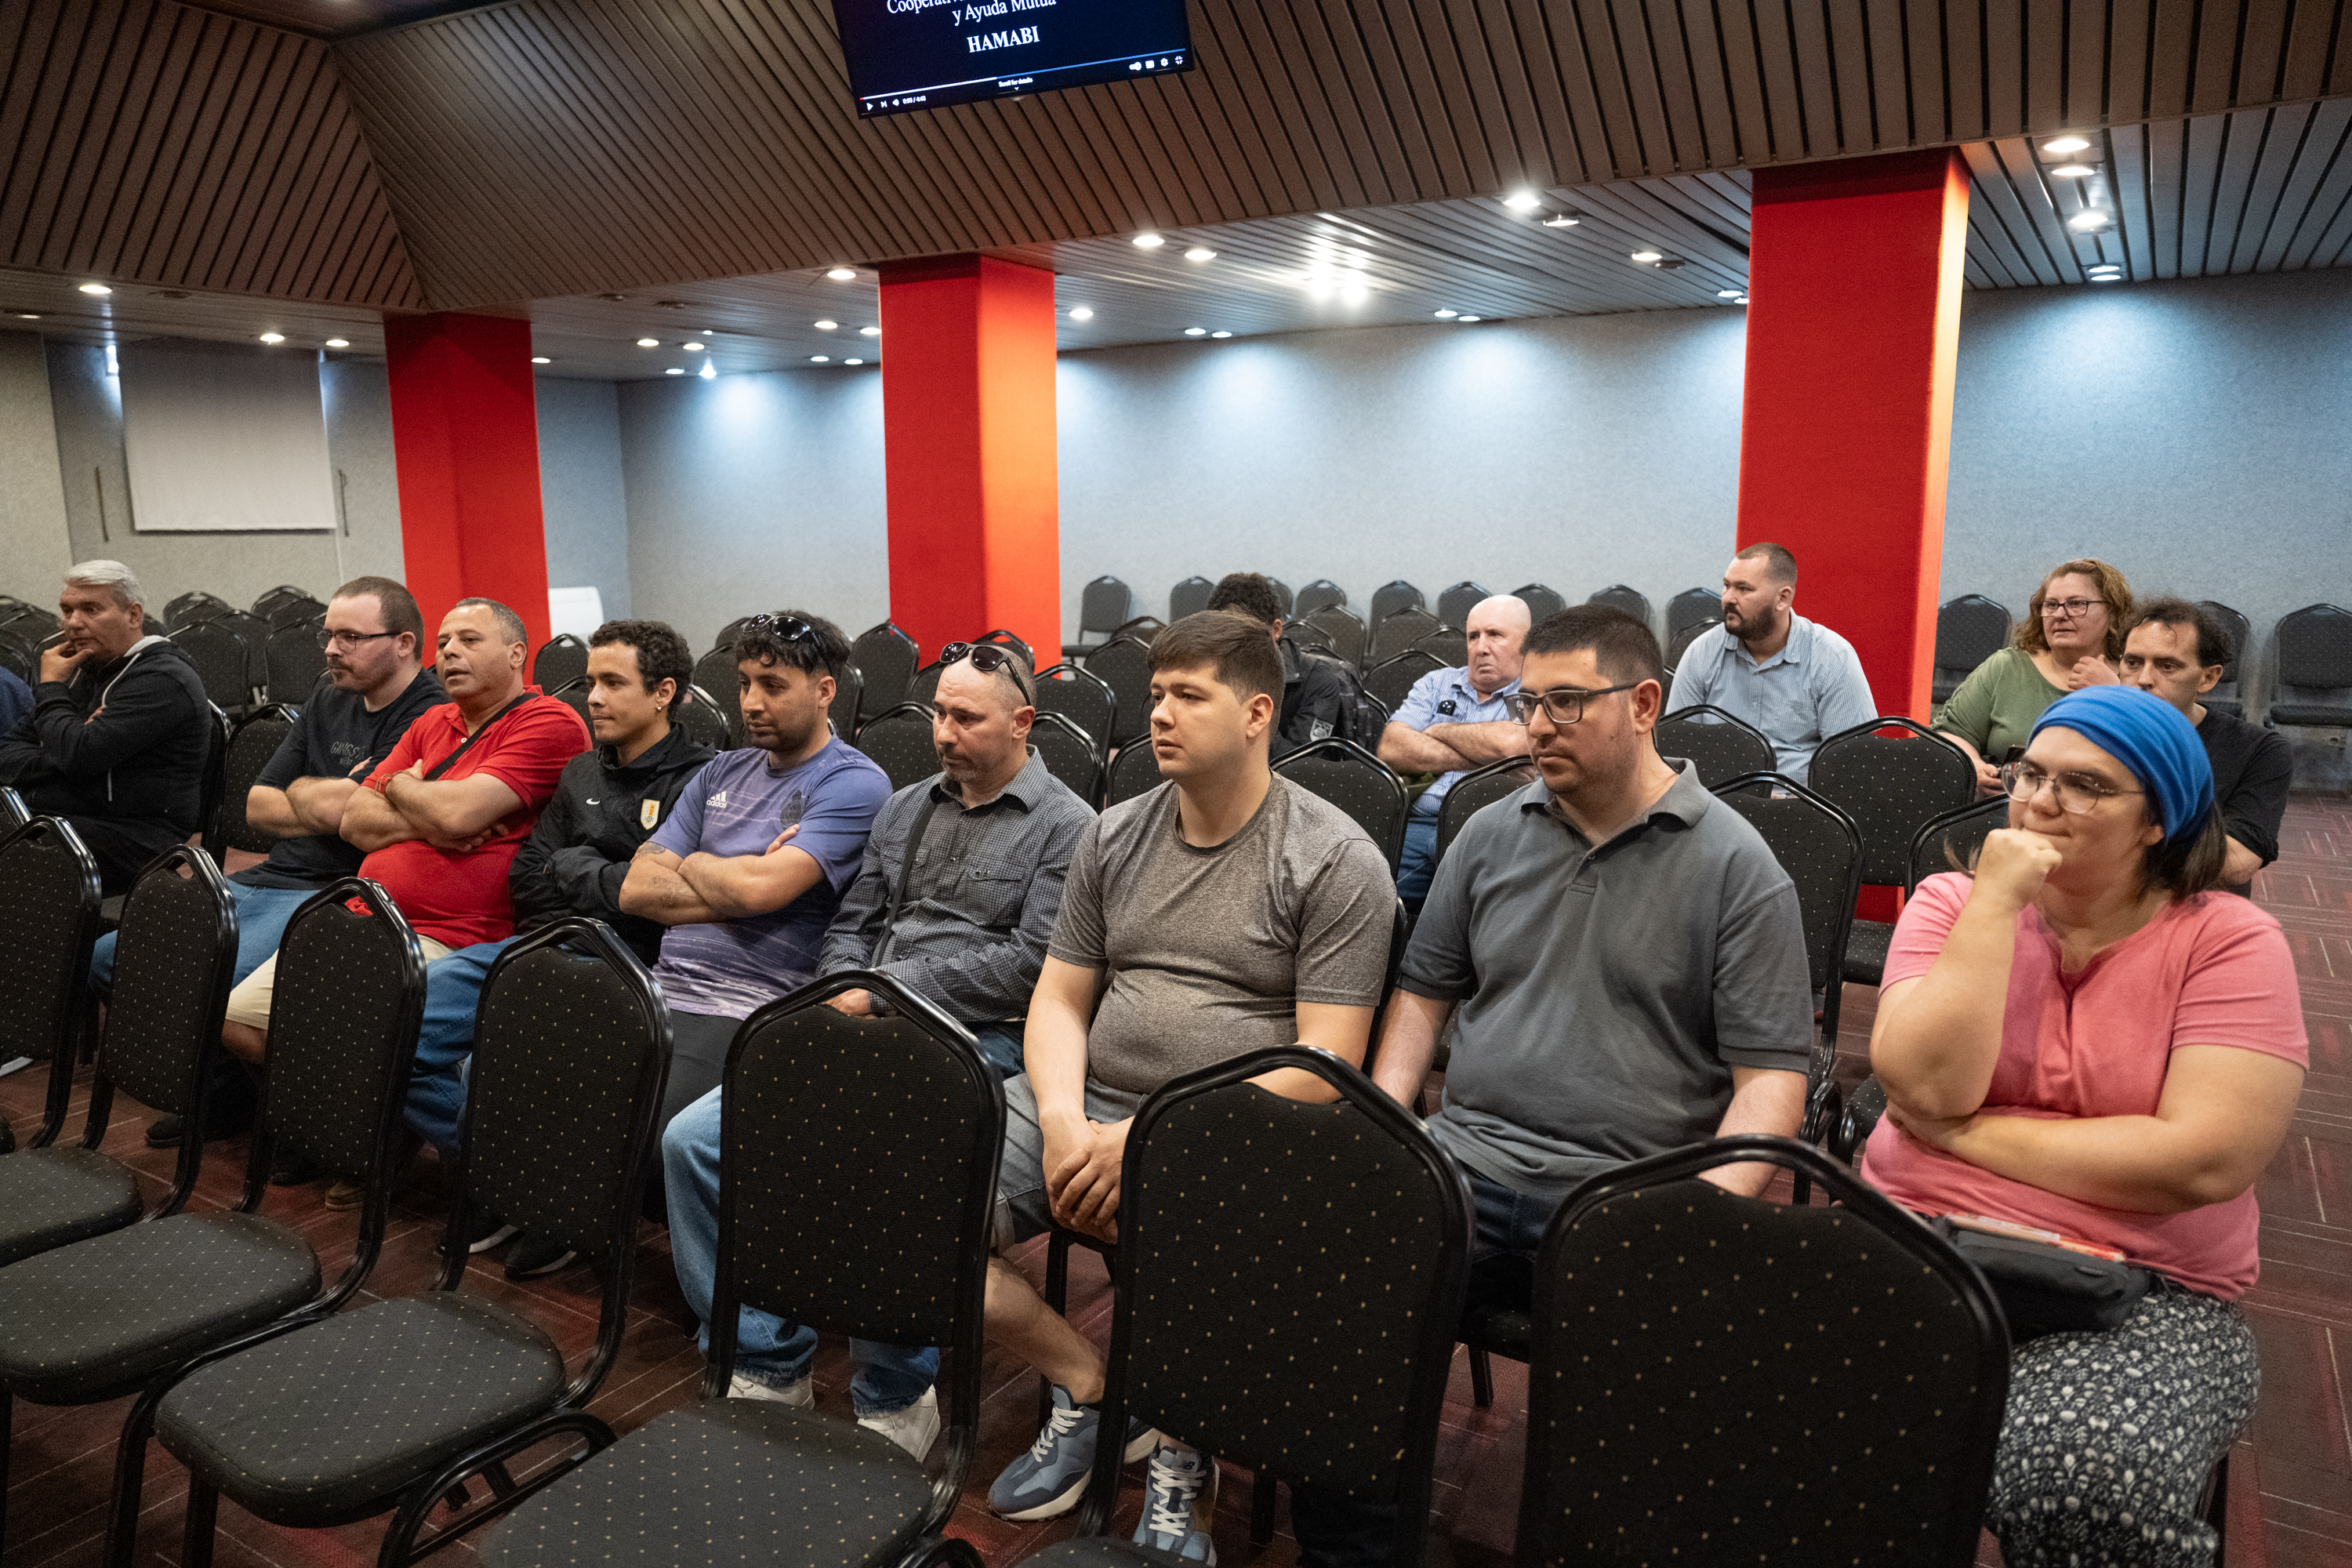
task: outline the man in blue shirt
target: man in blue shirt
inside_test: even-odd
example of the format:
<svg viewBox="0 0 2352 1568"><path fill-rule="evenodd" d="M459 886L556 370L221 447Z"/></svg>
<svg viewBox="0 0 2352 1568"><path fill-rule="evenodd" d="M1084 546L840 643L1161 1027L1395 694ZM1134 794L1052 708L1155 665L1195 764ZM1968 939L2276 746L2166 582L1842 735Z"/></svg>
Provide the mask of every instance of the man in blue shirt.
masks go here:
<svg viewBox="0 0 2352 1568"><path fill-rule="evenodd" d="M1674 676L1669 708L1676 710L1703 704L1721 709L1760 731L1774 747L1777 771L1801 783L1809 782L1810 762L1822 739L1872 720L1879 713L1857 654L1843 637L1792 612L1798 564L1785 546L1761 541L1740 551L1725 572L1722 629L1699 635L1687 647Z"/></svg>
<svg viewBox="0 0 2352 1568"><path fill-rule="evenodd" d="M1380 759L1400 773L1436 773L1439 777L1415 798L1408 822L1397 884L1398 894L1416 910L1428 891L1434 856L1438 814L1445 795L1465 773L1500 759L1528 752L1527 731L1510 717L1506 699L1518 689L1522 646L1531 624L1526 603L1512 595L1496 595L1480 602L1466 617L1467 662L1465 668L1432 671L1415 683L1385 728L1379 743Z"/></svg>

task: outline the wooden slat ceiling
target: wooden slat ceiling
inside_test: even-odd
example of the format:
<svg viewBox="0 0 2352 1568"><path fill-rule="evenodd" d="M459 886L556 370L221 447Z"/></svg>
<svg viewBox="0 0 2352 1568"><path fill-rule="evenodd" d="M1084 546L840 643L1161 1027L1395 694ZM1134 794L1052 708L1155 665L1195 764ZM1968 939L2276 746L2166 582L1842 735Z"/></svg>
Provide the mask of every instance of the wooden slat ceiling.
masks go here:
<svg viewBox="0 0 2352 1568"><path fill-rule="evenodd" d="M161 0L11 0L0 5L0 265L143 281L161 286L415 309L425 303L327 45Z"/></svg>
<svg viewBox="0 0 2352 1568"><path fill-rule="evenodd" d="M1195 72L862 122L854 116L828 0L519 0L354 38L334 46L429 297L439 306L578 294L894 258L1496 195L1518 184L1576 186L2189 117L2352 93L2352 37L2341 0L1801 0L1752 8L1701 0L1194 0Z"/></svg>

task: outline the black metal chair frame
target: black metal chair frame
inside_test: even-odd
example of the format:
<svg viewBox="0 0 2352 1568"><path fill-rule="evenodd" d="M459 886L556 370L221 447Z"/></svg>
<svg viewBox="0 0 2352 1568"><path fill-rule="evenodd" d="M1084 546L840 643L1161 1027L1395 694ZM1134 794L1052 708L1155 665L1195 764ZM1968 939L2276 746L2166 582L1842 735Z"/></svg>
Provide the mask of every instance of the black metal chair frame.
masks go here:
<svg viewBox="0 0 2352 1568"><path fill-rule="evenodd" d="M1425 608L1409 606L1392 612L1368 627L1364 660L1368 672L1392 658L1401 657L1423 637L1445 626L1447 623ZM1382 641L1382 634L1389 624L1405 616L1425 617L1426 625L1417 619L1402 629L1412 634L1402 645L1385 654L1381 650L1390 645Z"/></svg>
<svg viewBox="0 0 2352 1568"><path fill-rule="evenodd" d="M1010 630L1003 628L993 628L971 640L977 644L988 644L1006 647L1020 654L1024 663L1033 670L1035 665L1034 655L1029 643Z"/></svg>
<svg viewBox="0 0 2352 1568"><path fill-rule="evenodd" d="M222 790L211 812L205 817L202 831L203 846L215 861L223 864L234 833L231 818L238 825L246 822L246 800L232 799L226 774L226 763L246 730L264 721L291 724L299 721L299 710L285 702L270 702L257 708L236 721L229 732L227 745L222 755Z"/></svg>
<svg viewBox="0 0 2352 1568"><path fill-rule="evenodd" d="M1118 728L1118 708L1117 693L1107 681L1076 663L1063 662L1036 672L1034 678L1034 689L1041 696L1046 689L1046 681L1061 681L1066 676L1072 682L1090 681L1100 689L1106 715L1104 746L1109 744L1109 737ZM1041 715L1048 711L1058 711L1035 703ZM1080 723L1082 731L1087 727Z"/></svg>
<svg viewBox="0 0 2352 1568"><path fill-rule="evenodd" d="M1150 784L1124 799L1138 798L1163 782L1159 773L1156 758L1148 737L1135 737L1118 746L1116 754L1105 767L1103 774L1104 810L1121 802L1110 799L1125 770L1140 765L1129 759L1135 757L1150 760L1152 772Z"/></svg>
<svg viewBox="0 0 2352 1568"><path fill-rule="evenodd" d="M42 1125L24 1148L34 1151L51 1145L62 1132L68 1118L72 1088L83 1047L94 1022L81 999L88 995L88 973L99 931L101 889L93 858L68 820L51 816L26 816L0 835L0 850L21 836L53 837L77 863L81 883L74 908L58 912L58 920L72 926L69 952L74 954L68 980L67 1004L53 1038ZM26 807L15 791L0 785L0 807L21 815ZM86 1138L84 1146L95 1150L97 1142Z"/></svg>
<svg viewBox="0 0 2352 1568"><path fill-rule="evenodd" d="M1150 704L1147 694L1142 714L1129 714L1127 702L1118 700L1117 685L1092 670L1092 660L1108 650L1121 645L1135 647L1147 673L1147 693L1150 652L1148 640L1124 635L1115 635L1084 651L1087 671L1111 687L1114 698L1112 732L1106 740L1115 748L1149 731ZM1120 733L1131 730L1133 733Z"/></svg>
<svg viewBox="0 0 2352 1568"><path fill-rule="evenodd" d="M1998 1300L1976 1268L1916 1219L1817 1149L1783 1138L1742 1133L1627 1163L1586 1180L1568 1195L1546 1229L1536 1268L1536 1320L1558 1322L1571 1304L1564 1298L1561 1254L1580 1217L1613 1199L1730 1163L1762 1160L1811 1178L1840 1205L1941 1279L1964 1304L1974 1325L1977 1384L1983 1391L1957 1444L1960 1462L1969 1466L1953 1489L1958 1496L1980 1497L1989 1487L2008 1386L2011 1344ZM1545 1352L1549 1338L1538 1341L1530 1370L1526 1460L1514 1561L1529 1568L1581 1555L1552 1536L1547 1479L1552 1467L1552 1448L1576 1413L1555 1408L1546 1391L1561 1386ZM1940 1539L1906 1547L1906 1560L1958 1568L1974 1563L1981 1526L1975 1513L1960 1509L1942 1521Z"/></svg>
<svg viewBox="0 0 2352 1568"><path fill-rule="evenodd" d="M0 833L10 831L33 819L21 795L11 786L0 785Z"/></svg>
<svg viewBox="0 0 2352 1568"><path fill-rule="evenodd" d="M1690 626L1719 622L1721 616L1721 595L1718 591L1695 587L1679 592L1668 600L1666 611L1667 633L1669 640ZM1706 601L1705 613L1698 613L1700 598Z"/></svg>
<svg viewBox="0 0 2352 1568"><path fill-rule="evenodd" d="M1379 700L1379 692L1371 690L1370 682L1381 670L1409 659L1425 659L1431 662L1419 672L1423 675L1447 667L1428 650L1415 646L1410 646L1396 654L1371 666L1364 671L1363 678L1367 690ZM1383 706L1392 706L1383 702Z"/></svg>
<svg viewBox="0 0 2352 1568"><path fill-rule="evenodd" d="M1816 749L1813 776L1818 778L1819 761L1822 753L1846 741L1872 735L1882 730L1895 729L1906 731L1914 738L1945 747L1945 753L1955 759L1955 764L1969 780L1968 790L1973 795L1973 777L1967 762L1946 739L1916 721L1899 715L1882 715L1824 738ZM1870 883L1865 881L1863 886L1903 886L1899 883ZM1866 836L1864 842L1865 859L1870 850Z"/></svg>
<svg viewBox="0 0 2352 1568"><path fill-rule="evenodd" d="M909 700L875 715L859 725L857 732L851 742L862 753L866 750L861 743L867 733L885 722L898 720L904 716L919 718L928 731L934 716L934 709L928 703ZM893 789L904 786L894 783Z"/></svg>
<svg viewBox="0 0 2352 1568"><path fill-rule="evenodd" d="M1424 1315L1408 1406L1408 1453L1402 1462L1399 1515L1406 1533L1394 1561L1404 1568L1422 1561L1433 1487L1437 1426L1448 1376L1461 1292L1466 1281L1473 1213L1467 1184L1456 1163L1435 1144L1418 1118L1379 1089L1364 1073L1327 1052L1294 1045L1255 1051L1172 1079L1150 1097L1135 1115L1123 1156L1118 1223L1122 1237L1144 1223L1134 1211L1134 1194L1144 1189L1143 1166L1152 1131L1168 1111L1194 1096L1287 1068L1318 1077L1416 1158L1438 1186L1457 1200L1442 1210L1439 1248L1447 1274L1433 1286L1433 1310ZM1115 1305L1100 1431L1126 1431L1126 1386L1136 1310L1132 1271L1112 1268ZM1097 1443L1094 1465L1079 1506L1078 1538L1103 1534L1115 1504L1124 1465L1122 1442ZM1275 1521L1274 1477L1261 1471L1255 1485L1251 1539L1261 1547L1272 1538ZM1449 1296L1457 1306L1444 1310Z"/></svg>
<svg viewBox="0 0 2352 1568"><path fill-rule="evenodd" d="M284 604L312 599L307 590L291 584L280 584L258 595L252 605L251 613L274 625L273 612Z"/></svg>
<svg viewBox="0 0 2352 1568"><path fill-rule="evenodd" d="M1933 869L1922 871L1922 858L1940 838L1953 828L1971 822L1977 816L2001 816L2004 825L2011 802L2003 795L1978 801L1929 818L1914 835L1909 853L1910 875L1906 886L1906 893L1914 892L1927 876L1952 868L1947 865L1937 865Z"/></svg>
<svg viewBox="0 0 2352 1568"><path fill-rule="evenodd" d="M1492 591L1474 580L1465 579L1448 586L1439 593L1435 605L1431 610L1443 626L1461 626L1465 623L1469 610L1486 598L1494 596ZM1458 616L1446 613L1451 605L1465 599Z"/></svg>
<svg viewBox="0 0 2352 1568"><path fill-rule="evenodd" d="M251 672L253 649L245 635L234 626L216 624L215 615L182 622L167 634L167 638L181 645L184 651L195 638L183 634L210 635L215 633L228 637L236 647L241 670L236 688L235 700L225 704L215 700L215 706L242 712L251 706L254 698ZM209 628L209 632L199 634L199 628ZM226 614L228 608L222 605L220 613ZM200 679L204 671L198 666Z"/></svg>
<svg viewBox="0 0 2352 1568"><path fill-rule="evenodd" d="M567 655L576 648L583 662L583 673L573 679L586 679L584 666L589 650L583 639L572 633L556 633L532 653L530 673L530 682L545 689L548 681L541 675L540 664L551 650L561 650ZM569 685L570 681L560 683Z"/></svg>
<svg viewBox="0 0 2352 1568"><path fill-rule="evenodd" d="M1285 619L1304 619L1328 607L1346 608L1348 598L1345 590L1328 578L1318 578L1307 584L1294 594L1291 609L1294 613Z"/></svg>
<svg viewBox="0 0 2352 1568"><path fill-rule="evenodd" d="M1072 786L1080 798L1091 806L1097 806L1102 792L1105 768L1103 746L1073 720L1058 712L1036 711L1033 721L1033 737L1037 727L1049 727L1065 731L1086 746L1094 762L1092 776L1084 789Z"/></svg>
<svg viewBox="0 0 2352 1568"><path fill-rule="evenodd" d="M856 661L856 648L869 638L879 635L895 647L902 644L909 681L914 671L922 663L919 647L906 632L893 622L886 619L858 635L851 646L853 661ZM895 693L885 693L877 689L861 662L860 711L856 723L859 728L870 717L877 716L881 709L868 714L864 709L868 700L879 700L882 696L888 695L892 700L884 706L894 706L904 700L904 685Z"/></svg>
<svg viewBox="0 0 2352 1568"><path fill-rule="evenodd" d="M1171 587L1170 597L1171 620L1181 619L1186 615L1197 612L1213 594L1215 585L1213 580L1197 574L1180 581ZM1181 600L1197 599L1200 603L1192 609L1183 608Z"/></svg>
<svg viewBox="0 0 2352 1568"><path fill-rule="evenodd" d="M1393 842L1380 845L1393 877L1401 859L1404 826L1410 811L1411 800L1402 781L1372 751L1356 742L1334 735L1302 745L1272 763L1272 772L1286 776L1302 762L1327 758L1353 763L1385 783L1396 801L1398 827Z"/></svg>
<svg viewBox="0 0 2352 1568"><path fill-rule="evenodd" d="M1701 703L1692 705L1664 713L1659 721L1660 724L1685 720L1699 715L1707 715L1719 723L1727 724L1749 736L1760 746L1770 763L1777 764L1777 752L1769 737L1751 724L1717 705Z"/></svg>
<svg viewBox="0 0 2352 1568"><path fill-rule="evenodd" d="M1480 791L1474 789L1465 795L1465 787L1475 785L1502 773L1522 773L1514 790L1540 777L1531 760L1524 754L1500 758L1473 770L1455 781L1439 807L1433 871L1470 816L1490 802L1481 802L1479 806L1457 810L1455 802L1474 799Z"/></svg>

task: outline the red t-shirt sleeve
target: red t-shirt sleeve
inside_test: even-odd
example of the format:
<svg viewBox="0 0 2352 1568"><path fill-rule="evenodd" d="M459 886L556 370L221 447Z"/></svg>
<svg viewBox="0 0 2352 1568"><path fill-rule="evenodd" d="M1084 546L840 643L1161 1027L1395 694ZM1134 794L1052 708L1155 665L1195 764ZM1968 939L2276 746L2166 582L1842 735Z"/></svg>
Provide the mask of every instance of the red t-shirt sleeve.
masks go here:
<svg viewBox="0 0 2352 1568"><path fill-rule="evenodd" d="M2221 1046L2248 1049L2308 1066L2308 1041L2292 954L2275 919L2234 894L2203 894L2206 917L2195 941L2173 1023L2170 1048L2194 1045Z"/></svg>
<svg viewBox="0 0 2352 1568"><path fill-rule="evenodd" d="M428 710L407 727L389 754L363 781L363 787L382 792L388 778L415 765L421 756L419 730L435 710Z"/></svg>
<svg viewBox="0 0 2352 1568"><path fill-rule="evenodd" d="M1963 874L1947 872L1929 877L1906 900L1898 918L1880 982L1882 989L1902 981L1921 978L1930 970L1968 899L1973 881Z"/></svg>
<svg viewBox="0 0 2352 1568"><path fill-rule="evenodd" d="M566 763L590 747L591 738L584 723L566 702L537 698L514 712L468 755L467 775L488 773L513 789L528 812L535 814L551 798Z"/></svg>

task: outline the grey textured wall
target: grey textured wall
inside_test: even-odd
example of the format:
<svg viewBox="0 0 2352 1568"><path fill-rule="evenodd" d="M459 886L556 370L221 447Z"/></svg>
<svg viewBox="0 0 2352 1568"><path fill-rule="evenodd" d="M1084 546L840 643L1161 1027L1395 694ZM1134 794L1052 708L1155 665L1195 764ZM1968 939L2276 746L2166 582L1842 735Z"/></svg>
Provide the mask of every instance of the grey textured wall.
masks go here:
<svg viewBox="0 0 2352 1568"><path fill-rule="evenodd" d="M545 538L550 587L596 586L606 616L618 619L631 614L632 594L616 384L540 378L535 392Z"/></svg>
<svg viewBox="0 0 2352 1568"><path fill-rule="evenodd" d="M41 339L26 332L0 332L0 590L38 604L46 604L72 558L60 476L51 395Z"/></svg>

